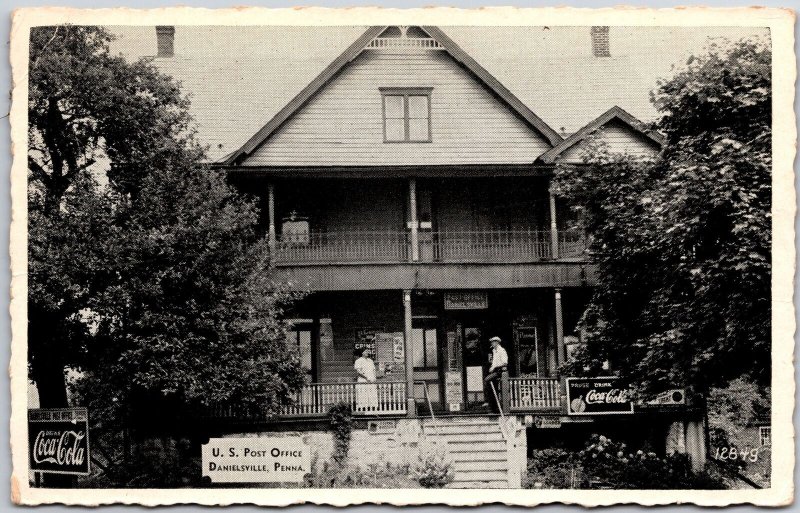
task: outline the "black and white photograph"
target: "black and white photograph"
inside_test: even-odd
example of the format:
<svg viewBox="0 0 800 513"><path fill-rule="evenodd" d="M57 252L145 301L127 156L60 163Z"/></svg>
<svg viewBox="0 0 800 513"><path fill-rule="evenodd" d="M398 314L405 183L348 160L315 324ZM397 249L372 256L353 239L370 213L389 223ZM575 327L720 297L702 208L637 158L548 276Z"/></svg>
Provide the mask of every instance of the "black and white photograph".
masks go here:
<svg viewBox="0 0 800 513"><path fill-rule="evenodd" d="M297 10L283 23L269 11L113 11L22 9L14 17L12 296L13 496L15 503L261 504L382 502L396 504L674 503L783 505L793 501L794 174L794 12L776 9L654 13L570 11L501 10L385 13Z"/></svg>

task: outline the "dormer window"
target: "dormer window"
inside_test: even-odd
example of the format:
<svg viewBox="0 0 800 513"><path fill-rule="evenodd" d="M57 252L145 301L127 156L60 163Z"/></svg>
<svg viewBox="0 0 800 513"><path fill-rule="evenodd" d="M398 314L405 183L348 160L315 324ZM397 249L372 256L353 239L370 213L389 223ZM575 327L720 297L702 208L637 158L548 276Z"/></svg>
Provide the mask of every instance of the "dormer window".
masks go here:
<svg viewBox="0 0 800 513"><path fill-rule="evenodd" d="M431 96L432 88L381 88L383 107L384 142L431 142Z"/></svg>

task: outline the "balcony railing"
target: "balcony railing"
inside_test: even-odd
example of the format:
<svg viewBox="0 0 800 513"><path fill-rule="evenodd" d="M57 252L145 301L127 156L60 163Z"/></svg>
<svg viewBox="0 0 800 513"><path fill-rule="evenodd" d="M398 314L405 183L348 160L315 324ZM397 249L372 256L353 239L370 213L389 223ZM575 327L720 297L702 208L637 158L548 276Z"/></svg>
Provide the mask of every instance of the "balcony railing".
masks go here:
<svg viewBox="0 0 800 513"><path fill-rule="evenodd" d="M442 261L489 262L543 260L551 257L551 246L550 233L542 231L519 231L448 231L432 232L430 236L434 259ZM426 242L421 241L421 251L424 252Z"/></svg>
<svg viewBox="0 0 800 513"><path fill-rule="evenodd" d="M355 415L402 415L406 413L406 382L376 382L374 383L354 383L334 384L314 383L306 385L293 397L293 403L283 409L282 416L322 416L327 414L332 405L343 403L348 404Z"/></svg>
<svg viewBox="0 0 800 513"><path fill-rule="evenodd" d="M543 410L557 410L561 407L560 400L560 385L557 378L520 377L520 378L509 378L510 398L510 410L513 412L525 412Z"/></svg>
<svg viewBox="0 0 800 513"><path fill-rule="evenodd" d="M527 262L553 259L551 231L525 230L487 231L419 231L419 261L424 262ZM279 264L305 264L338 262L351 263L396 263L409 261L411 254L411 238L408 231L343 231L339 232L313 232L284 238L276 243L276 259ZM585 236L580 230L558 231L558 259L581 258L585 248Z"/></svg>
<svg viewBox="0 0 800 513"><path fill-rule="evenodd" d="M277 262L296 263L339 262L398 262L407 261L409 257L409 234L404 231L350 231L346 232L313 232L300 236L296 234L291 237L280 240L277 249Z"/></svg>

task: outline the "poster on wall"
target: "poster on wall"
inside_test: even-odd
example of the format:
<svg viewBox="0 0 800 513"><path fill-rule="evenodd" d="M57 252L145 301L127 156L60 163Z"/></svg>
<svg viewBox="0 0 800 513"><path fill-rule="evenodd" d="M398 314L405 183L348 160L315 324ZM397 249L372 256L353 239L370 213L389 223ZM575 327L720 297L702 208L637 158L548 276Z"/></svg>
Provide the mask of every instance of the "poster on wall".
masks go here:
<svg viewBox="0 0 800 513"><path fill-rule="evenodd" d="M615 377L598 377L596 378L566 378L567 408L568 415L598 415L621 414L633 414L632 390Z"/></svg>
<svg viewBox="0 0 800 513"><path fill-rule="evenodd" d="M403 353L402 349L403 335L402 333L393 332L387 333L380 332L375 334L375 360L383 375L389 375L403 372ZM400 342L400 358L398 361L398 339Z"/></svg>
<svg viewBox="0 0 800 513"><path fill-rule="evenodd" d="M354 350L359 351L363 351L364 349L368 349L372 358L374 359L376 354L376 347L375 343L376 339L376 333L382 330L375 328L356 328Z"/></svg>
<svg viewBox="0 0 800 513"><path fill-rule="evenodd" d="M466 368L467 380L467 392L483 392L484 388L484 384L483 367L479 366L470 366Z"/></svg>
<svg viewBox="0 0 800 513"><path fill-rule="evenodd" d="M446 402L448 405L450 411L459 411L462 409L463 395L463 388L462 373L459 371L447 371L445 381Z"/></svg>

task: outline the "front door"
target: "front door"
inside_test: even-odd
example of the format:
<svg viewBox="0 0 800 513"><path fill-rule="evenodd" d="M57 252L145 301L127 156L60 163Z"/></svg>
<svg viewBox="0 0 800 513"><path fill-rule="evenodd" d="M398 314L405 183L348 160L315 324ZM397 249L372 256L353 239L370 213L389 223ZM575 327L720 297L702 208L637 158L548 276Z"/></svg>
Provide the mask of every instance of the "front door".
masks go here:
<svg viewBox="0 0 800 513"><path fill-rule="evenodd" d="M430 400L432 408L436 410L441 409L441 391L440 361L438 335L438 318L421 316L412 319L412 356L414 368L414 396L418 406L418 411L428 413L428 400Z"/></svg>
<svg viewBox="0 0 800 513"><path fill-rule="evenodd" d="M445 395L448 408L452 411L464 411L479 407L486 401L484 390L484 379L488 365L488 344L485 338L485 322L473 311L468 314L455 316L447 321L446 328L447 340L444 349L446 358L445 381Z"/></svg>
<svg viewBox="0 0 800 513"><path fill-rule="evenodd" d="M466 409L468 410L487 402L484 391L484 379L487 369L488 354L482 325L474 322L467 322L463 325L462 346L464 373L464 384Z"/></svg>
<svg viewBox="0 0 800 513"><path fill-rule="evenodd" d="M419 224L418 236L419 244L419 253L420 261L429 262L436 260L438 257L436 249L437 246L435 217L436 217L435 207L434 190L430 182L420 181L418 185L417 194L417 217Z"/></svg>

